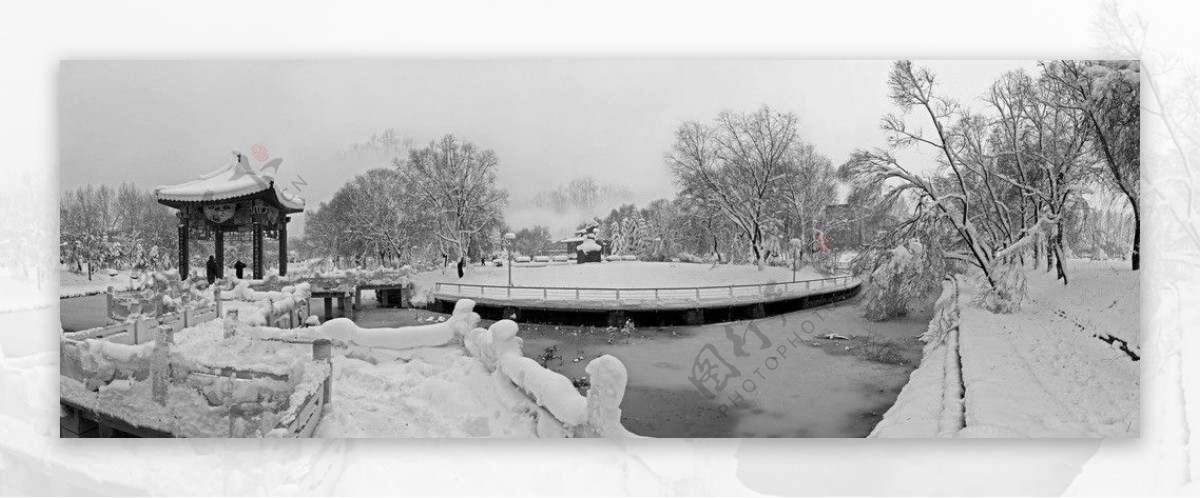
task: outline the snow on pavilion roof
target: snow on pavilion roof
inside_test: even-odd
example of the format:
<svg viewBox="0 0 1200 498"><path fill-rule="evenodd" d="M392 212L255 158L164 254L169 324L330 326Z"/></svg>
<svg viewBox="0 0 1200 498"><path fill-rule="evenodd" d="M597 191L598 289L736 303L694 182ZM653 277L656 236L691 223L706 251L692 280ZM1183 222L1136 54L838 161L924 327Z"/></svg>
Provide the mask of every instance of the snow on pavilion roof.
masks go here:
<svg viewBox="0 0 1200 498"><path fill-rule="evenodd" d="M247 156L234 151L234 159L224 166L216 170L200 176L195 180L173 185L155 187L155 193L159 201L192 202L216 201L243 197L265 191L270 190L281 207L290 210L303 211L305 207L305 199L274 188L275 173L283 159L277 158L265 164L256 171L251 167Z"/></svg>

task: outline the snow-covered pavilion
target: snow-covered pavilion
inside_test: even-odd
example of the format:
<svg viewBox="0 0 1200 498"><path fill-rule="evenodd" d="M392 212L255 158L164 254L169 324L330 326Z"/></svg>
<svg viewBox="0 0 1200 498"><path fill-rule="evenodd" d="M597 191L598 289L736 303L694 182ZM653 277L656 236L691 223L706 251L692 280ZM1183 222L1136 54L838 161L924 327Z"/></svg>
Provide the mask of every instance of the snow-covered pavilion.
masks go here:
<svg viewBox="0 0 1200 498"><path fill-rule="evenodd" d="M178 209L179 257L179 270L181 278L187 278L189 267L189 241L194 240L213 240L219 277L224 271L224 243L227 235L240 236L248 235L252 242L253 252L251 267L254 278L263 278L263 238L279 240L279 275L287 275L287 226L291 214L302 213L305 207L305 200L275 187L275 176L282 159L276 158L256 169L251 167L248 156L235 151L233 160L215 171L202 175L198 179L174 185L156 187L155 193L160 204Z"/></svg>

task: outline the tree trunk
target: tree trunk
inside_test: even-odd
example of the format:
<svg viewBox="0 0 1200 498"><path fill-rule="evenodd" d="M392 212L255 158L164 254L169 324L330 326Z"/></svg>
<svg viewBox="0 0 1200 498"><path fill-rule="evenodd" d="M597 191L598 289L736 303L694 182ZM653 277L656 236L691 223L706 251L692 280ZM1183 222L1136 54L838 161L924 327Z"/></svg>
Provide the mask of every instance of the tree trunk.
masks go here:
<svg viewBox="0 0 1200 498"><path fill-rule="evenodd" d="M1041 236L1037 234L1037 238L1033 245L1033 254L1032 259L1034 270L1038 269L1040 265L1041 241Z"/></svg>
<svg viewBox="0 0 1200 498"><path fill-rule="evenodd" d="M1063 263L1063 233L1061 228L1055 229L1055 249L1057 264L1058 277L1063 281L1064 285L1068 285L1068 278Z"/></svg>
<svg viewBox="0 0 1200 498"><path fill-rule="evenodd" d="M762 235L760 227L756 226L751 239L751 245L759 271L765 271L765 256L762 249Z"/></svg>
<svg viewBox="0 0 1200 498"><path fill-rule="evenodd" d="M1049 272L1053 269L1053 258L1054 254L1053 247L1053 240L1052 236L1048 235L1046 245L1046 271Z"/></svg>
<svg viewBox="0 0 1200 498"><path fill-rule="evenodd" d="M1138 271L1140 268L1140 214L1139 209L1135 206L1133 210L1135 222L1133 248L1131 256L1131 265L1133 271Z"/></svg>

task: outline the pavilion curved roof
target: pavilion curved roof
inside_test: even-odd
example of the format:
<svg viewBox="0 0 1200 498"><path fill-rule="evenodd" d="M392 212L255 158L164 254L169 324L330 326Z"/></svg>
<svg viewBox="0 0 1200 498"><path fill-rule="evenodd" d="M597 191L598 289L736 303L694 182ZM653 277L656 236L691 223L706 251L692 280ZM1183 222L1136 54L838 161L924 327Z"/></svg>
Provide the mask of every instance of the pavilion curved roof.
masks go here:
<svg viewBox="0 0 1200 498"><path fill-rule="evenodd" d="M282 159L273 159L256 170L250 166L248 157L235 151L233 160L217 170L201 175L197 179L175 185L159 186L154 189L159 203L177 208L184 205L248 199L262 199L286 212L303 212L305 207L305 199L275 188L275 174Z"/></svg>

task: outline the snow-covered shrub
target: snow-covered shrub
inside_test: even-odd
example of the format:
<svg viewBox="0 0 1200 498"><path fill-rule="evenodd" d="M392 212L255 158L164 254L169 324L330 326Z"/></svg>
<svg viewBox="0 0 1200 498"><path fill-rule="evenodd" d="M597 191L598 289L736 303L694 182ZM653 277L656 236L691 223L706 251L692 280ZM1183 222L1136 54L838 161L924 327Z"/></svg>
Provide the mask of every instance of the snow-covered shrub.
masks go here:
<svg viewBox="0 0 1200 498"><path fill-rule="evenodd" d="M916 239L911 239L890 250L878 254L874 267L864 279L864 295L863 299L866 319L878 321L906 315L910 306L926 299L939 288L939 281L945 274L945 265L943 257L935 251L927 250L926 246Z"/></svg>
<svg viewBox="0 0 1200 498"><path fill-rule="evenodd" d="M631 335L637 331L636 326L632 320L627 319L621 329L621 333L627 336Z"/></svg>
<svg viewBox="0 0 1200 498"><path fill-rule="evenodd" d="M1027 278L1023 268L1018 264L1010 263L993 267L993 284L989 285L985 278L980 277L980 290L972 300L972 304L995 313L1011 313L1020 309L1021 303L1027 293Z"/></svg>

